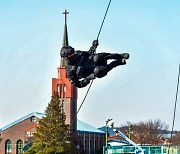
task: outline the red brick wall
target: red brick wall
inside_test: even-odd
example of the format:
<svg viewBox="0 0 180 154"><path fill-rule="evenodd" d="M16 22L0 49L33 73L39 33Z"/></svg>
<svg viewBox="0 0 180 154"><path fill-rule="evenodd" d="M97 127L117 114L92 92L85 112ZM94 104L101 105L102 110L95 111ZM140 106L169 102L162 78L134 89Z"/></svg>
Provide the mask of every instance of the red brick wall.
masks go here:
<svg viewBox="0 0 180 154"><path fill-rule="evenodd" d="M0 154L4 154L5 152L5 143L7 139L11 140L12 144L12 154L16 154L16 143L18 140L22 140L24 145L26 140L26 135L25 130L28 126L33 124L33 122L31 122L31 118L29 118L25 120L7 129L0 133L1 135L2 141L0 143Z"/></svg>
<svg viewBox="0 0 180 154"><path fill-rule="evenodd" d="M77 88L72 85L66 76L66 71L64 67L60 67L56 70L58 70L57 74L57 78L52 78L52 94L54 94L54 92L58 93L60 97L60 101L64 101L64 106L66 118L66 124L70 124L72 129L75 130L76 130L77 117L76 118L77 106ZM61 88L60 86L61 84ZM65 85L65 89L64 87ZM75 117L76 119L74 119ZM73 125L72 123L73 121Z"/></svg>
<svg viewBox="0 0 180 154"><path fill-rule="evenodd" d="M65 89L62 89L61 95L59 92L59 96L61 97L68 98L76 98L77 100L77 88L72 85L66 76L66 72L65 68L61 67L59 68L58 69L58 77L56 78L52 78L52 94L54 94L54 92L57 92L57 86L58 84L65 85L66 85L66 89L67 90L63 91ZM65 95L63 94L64 92L65 94Z"/></svg>

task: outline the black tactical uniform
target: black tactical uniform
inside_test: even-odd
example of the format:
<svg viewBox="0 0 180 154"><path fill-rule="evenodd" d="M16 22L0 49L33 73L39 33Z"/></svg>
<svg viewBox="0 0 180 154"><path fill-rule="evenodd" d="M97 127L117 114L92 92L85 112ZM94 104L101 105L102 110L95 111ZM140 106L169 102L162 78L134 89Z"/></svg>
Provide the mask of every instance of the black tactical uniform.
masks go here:
<svg viewBox="0 0 180 154"><path fill-rule="evenodd" d="M126 59L130 58L128 53L118 54L104 53L100 53L94 54L96 48L98 44L97 40L95 40L92 46L89 51L74 51L74 48L67 46L62 48L60 53L62 58L63 56L66 60L66 68L67 76L71 83L75 86L79 88L84 87L91 82L89 81L96 78L94 77L100 78L105 76L112 69L117 66L126 64ZM108 65L106 61L110 59L115 59L109 64Z"/></svg>

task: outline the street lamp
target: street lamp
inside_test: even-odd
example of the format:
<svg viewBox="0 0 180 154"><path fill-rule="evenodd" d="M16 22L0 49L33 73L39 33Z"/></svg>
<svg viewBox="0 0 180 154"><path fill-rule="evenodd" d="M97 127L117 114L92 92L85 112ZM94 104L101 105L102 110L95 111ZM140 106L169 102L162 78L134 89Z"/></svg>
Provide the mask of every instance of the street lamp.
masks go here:
<svg viewBox="0 0 180 154"><path fill-rule="evenodd" d="M113 119L107 119L106 122L106 141L105 139L106 144L106 148L107 148L108 138L108 128L113 128L114 127L114 123Z"/></svg>

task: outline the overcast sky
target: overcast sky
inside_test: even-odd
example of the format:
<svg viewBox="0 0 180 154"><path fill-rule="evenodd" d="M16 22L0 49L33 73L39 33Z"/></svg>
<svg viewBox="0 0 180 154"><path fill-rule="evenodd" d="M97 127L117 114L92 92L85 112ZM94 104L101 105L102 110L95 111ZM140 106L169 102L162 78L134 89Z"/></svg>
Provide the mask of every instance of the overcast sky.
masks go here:
<svg viewBox="0 0 180 154"><path fill-rule="evenodd" d="M175 96L177 83L178 67L180 60L180 0L112 0L104 25L99 38L99 44L97 52L108 52L119 53L126 52L130 53L130 58L125 66L121 66L114 69L104 78L95 80L91 88L87 98L78 115L78 119L97 127L104 125L107 118L113 118L116 126L130 122L134 122L145 121L151 119L160 119L166 123L171 129L172 124ZM43 113L51 97L51 90L52 78L57 77L57 68L60 63L60 58L59 51L62 46L63 33L64 27L64 17L62 13L66 8L69 12L67 19L69 40L69 44L76 49L84 50L88 50L92 42L96 38L109 1L107 0L100 1L94 0L10 0L12 1L1 0L0 3L0 128L34 111ZM175 125L175 130L180 130L180 97L178 100ZM78 107L82 101L88 87L79 90L78 95Z"/></svg>

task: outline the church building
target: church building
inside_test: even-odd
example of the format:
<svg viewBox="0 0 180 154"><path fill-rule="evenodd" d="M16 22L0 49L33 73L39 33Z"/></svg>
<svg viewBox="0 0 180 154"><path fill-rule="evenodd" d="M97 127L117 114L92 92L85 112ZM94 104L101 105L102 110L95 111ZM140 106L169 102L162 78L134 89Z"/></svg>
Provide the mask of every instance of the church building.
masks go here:
<svg viewBox="0 0 180 154"><path fill-rule="evenodd" d="M98 150L102 148L105 143L105 133L102 131L92 126L77 119L77 99L78 89L71 84L66 76L65 63L65 59L61 58L60 61L60 65L57 69L57 77L52 79L52 96L54 93L58 93L62 104L60 110L65 113L66 117L66 124L69 124L74 135L74 141L76 145L77 150L77 154L96 154ZM22 154L25 149L29 147L32 142L33 133L36 131L36 127L40 119L45 116L43 113L33 112L19 119L0 129L0 154ZM69 45L68 39L67 22L67 17L68 11L67 13L66 9L64 13L65 17L64 34L62 47Z"/></svg>
<svg viewBox="0 0 180 154"><path fill-rule="evenodd" d="M77 129L77 97L78 89L71 84L66 75L65 63L65 59L61 57L60 63L60 67L57 68L58 72L57 73L57 78L53 78L52 81L52 94L56 92L57 93L59 94L60 100L62 104L62 109L65 113L66 117L66 123L70 125L72 130L76 133L75 141L77 145L81 152L85 152L85 150L87 154L95 154L95 153L98 149L99 148L103 146L105 142L105 137L103 132L100 133L100 135L98 131L97 133L88 131L88 128L81 131ZM69 46L68 38L67 23L67 17L68 11L67 13L66 9L64 13L65 17L64 33L62 47Z"/></svg>

